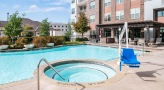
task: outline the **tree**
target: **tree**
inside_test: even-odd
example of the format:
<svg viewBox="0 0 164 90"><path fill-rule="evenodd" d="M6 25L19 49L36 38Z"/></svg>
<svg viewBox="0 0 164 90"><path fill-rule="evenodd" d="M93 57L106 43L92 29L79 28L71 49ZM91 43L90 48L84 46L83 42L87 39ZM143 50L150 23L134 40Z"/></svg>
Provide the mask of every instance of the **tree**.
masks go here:
<svg viewBox="0 0 164 90"><path fill-rule="evenodd" d="M10 16L9 19L9 20L6 26L5 27L4 34L8 36L12 41L12 44L14 42L14 38L16 38L16 36L20 35L20 34L23 30L22 25L21 27L22 21L22 17L18 16L20 14L18 12L14 12L16 13L12 13L14 14Z"/></svg>
<svg viewBox="0 0 164 90"><path fill-rule="evenodd" d="M39 26L40 32L40 36L49 36L50 23L48 22L48 18L47 18L43 20L42 21Z"/></svg>
<svg viewBox="0 0 164 90"><path fill-rule="evenodd" d="M33 32L28 31L31 30L33 30L33 27L31 26L26 26L26 24L23 28L23 32L20 34L26 37L32 37L33 36Z"/></svg>
<svg viewBox="0 0 164 90"><path fill-rule="evenodd" d="M83 34L82 35L82 39L85 32L86 33L90 28L88 25L88 20L84 13L80 13L80 17L78 18L78 22L77 22L74 24L73 24L75 32Z"/></svg>
<svg viewBox="0 0 164 90"><path fill-rule="evenodd" d="M72 31L71 24L72 23L68 22L67 31L65 34L66 37L69 41L72 35Z"/></svg>

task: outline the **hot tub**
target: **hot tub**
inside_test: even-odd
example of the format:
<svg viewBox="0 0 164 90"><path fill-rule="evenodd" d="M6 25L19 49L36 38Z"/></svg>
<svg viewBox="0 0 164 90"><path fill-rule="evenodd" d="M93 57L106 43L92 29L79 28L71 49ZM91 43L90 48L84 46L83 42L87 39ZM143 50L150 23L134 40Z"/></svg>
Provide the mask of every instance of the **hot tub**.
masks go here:
<svg viewBox="0 0 164 90"><path fill-rule="evenodd" d="M54 66L55 70L59 71L57 72L66 80L64 80L56 73L51 69L46 70L45 73L49 78L60 81L65 82L74 82L79 83L94 82L103 81L109 79L115 75L116 74L115 69L114 71L111 67L103 65L103 64L98 63L94 63L80 62L75 62L71 63L67 63Z"/></svg>

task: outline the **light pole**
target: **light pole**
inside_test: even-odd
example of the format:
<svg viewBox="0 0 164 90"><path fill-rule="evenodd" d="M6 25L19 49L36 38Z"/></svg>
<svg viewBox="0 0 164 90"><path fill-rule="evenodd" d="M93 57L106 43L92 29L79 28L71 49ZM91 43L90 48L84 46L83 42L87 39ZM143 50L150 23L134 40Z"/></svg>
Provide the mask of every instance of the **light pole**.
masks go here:
<svg viewBox="0 0 164 90"><path fill-rule="evenodd" d="M9 21L9 11L7 14L7 21Z"/></svg>

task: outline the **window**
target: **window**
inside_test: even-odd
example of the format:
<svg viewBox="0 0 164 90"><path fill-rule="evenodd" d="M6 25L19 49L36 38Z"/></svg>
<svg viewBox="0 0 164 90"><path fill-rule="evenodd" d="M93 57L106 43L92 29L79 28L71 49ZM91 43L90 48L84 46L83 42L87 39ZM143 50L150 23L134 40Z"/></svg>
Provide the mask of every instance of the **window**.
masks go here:
<svg viewBox="0 0 164 90"><path fill-rule="evenodd" d="M131 19L139 19L140 17L140 8L135 8L130 10Z"/></svg>
<svg viewBox="0 0 164 90"><path fill-rule="evenodd" d="M105 21L110 21L110 13L105 13L104 20Z"/></svg>
<svg viewBox="0 0 164 90"><path fill-rule="evenodd" d="M75 23L75 19L72 19L71 22L74 23Z"/></svg>
<svg viewBox="0 0 164 90"><path fill-rule="evenodd" d="M59 25L58 27L60 27Z"/></svg>
<svg viewBox="0 0 164 90"><path fill-rule="evenodd" d="M124 2L124 0L116 0L116 4L119 4Z"/></svg>
<svg viewBox="0 0 164 90"><path fill-rule="evenodd" d="M75 14L75 8L72 8L72 14Z"/></svg>
<svg viewBox="0 0 164 90"><path fill-rule="evenodd" d="M112 0L104 0L104 5L105 7L110 5L111 1Z"/></svg>
<svg viewBox="0 0 164 90"><path fill-rule="evenodd" d="M158 11L158 17L164 17L164 11Z"/></svg>
<svg viewBox="0 0 164 90"><path fill-rule="evenodd" d="M75 0L72 0L72 4L75 3Z"/></svg>
<svg viewBox="0 0 164 90"><path fill-rule="evenodd" d="M94 9L95 7L95 1L91 2L90 3L90 9Z"/></svg>
<svg viewBox="0 0 164 90"><path fill-rule="evenodd" d="M124 18L124 11L123 10L121 11L117 11L116 14L116 20L123 20Z"/></svg>
<svg viewBox="0 0 164 90"><path fill-rule="evenodd" d="M78 0L79 3L83 1L84 0Z"/></svg>
<svg viewBox="0 0 164 90"><path fill-rule="evenodd" d="M90 16L90 22L95 22L95 15L91 15L93 16Z"/></svg>

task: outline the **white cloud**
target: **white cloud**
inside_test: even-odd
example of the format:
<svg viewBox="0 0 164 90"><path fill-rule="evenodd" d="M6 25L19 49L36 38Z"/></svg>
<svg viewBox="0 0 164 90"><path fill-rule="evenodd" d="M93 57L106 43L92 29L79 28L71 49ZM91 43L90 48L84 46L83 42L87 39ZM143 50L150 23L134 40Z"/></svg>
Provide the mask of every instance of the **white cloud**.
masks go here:
<svg viewBox="0 0 164 90"><path fill-rule="evenodd" d="M41 8L36 5L32 5L28 7L27 10L20 12L23 13L28 13L41 12L46 12L57 11L61 11L65 10L65 8L60 6L52 7Z"/></svg>
<svg viewBox="0 0 164 90"><path fill-rule="evenodd" d="M14 5L13 8L16 9L20 8L20 5Z"/></svg>
<svg viewBox="0 0 164 90"><path fill-rule="evenodd" d="M61 5L70 4L71 0L55 0L50 3L48 4L51 5Z"/></svg>

